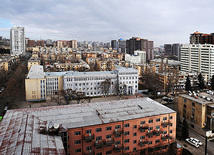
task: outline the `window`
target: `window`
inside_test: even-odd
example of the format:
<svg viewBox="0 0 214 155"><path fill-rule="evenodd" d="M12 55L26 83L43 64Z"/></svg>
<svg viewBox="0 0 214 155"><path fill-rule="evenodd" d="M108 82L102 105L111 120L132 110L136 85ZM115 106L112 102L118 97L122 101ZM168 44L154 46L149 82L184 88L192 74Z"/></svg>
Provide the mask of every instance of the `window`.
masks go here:
<svg viewBox="0 0 214 155"><path fill-rule="evenodd" d="M133 125L133 129L136 129L137 127L137 125Z"/></svg>
<svg viewBox="0 0 214 155"><path fill-rule="evenodd" d="M115 129L120 129L121 127L121 125L117 125L116 124Z"/></svg>
<svg viewBox="0 0 214 155"><path fill-rule="evenodd" d="M133 132L133 136L137 136L137 135L136 131L134 134Z"/></svg>
<svg viewBox="0 0 214 155"><path fill-rule="evenodd" d="M184 99L184 103L188 102L186 101L188 100Z"/></svg>
<svg viewBox="0 0 214 155"><path fill-rule="evenodd" d="M75 153L81 152L81 148L77 148L79 149L75 149Z"/></svg>
<svg viewBox="0 0 214 155"><path fill-rule="evenodd" d="M160 126L156 126L156 129L160 129Z"/></svg>
<svg viewBox="0 0 214 155"><path fill-rule="evenodd" d="M92 149L92 147L90 146L88 147L86 147L86 151L88 151Z"/></svg>
<svg viewBox="0 0 214 155"><path fill-rule="evenodd" d="M163 117L163 120L167 120L167 117Z"/></svg>
<svg viewBox="0 0 214 155"><path fill-rule="evenodd" d="M125 139L124 142L125 143L129 143L129 139Z"/></svg>
<svg viewBox="0 0 214 155"><path fill-rule="evenodd" d="M153 127L149 127L149 130L153 130Z"/></svg>
<svg viewBox="0 0 214 155"><path fill-rule="evenodd" d="M172 133L172 130L170 130L169 133Z"/></svg>
<svg viewBox="0 0 214 155"><path fill-rule="evenodd" d="M102 140L102 136L98 136L100 137L96 137L96 141Z"/></svg>
<svg viewBox="0 0 214 155"><path fill-rule="evenodd" d="M167 131L162 132L165 134L167 134Z"/></svg>
<svg viewBox="0 0 214 155"><path fill-rule="evenodd" d="M170 116L170 119L173 119L173 116Z"/></svg>
<svg viewBox="0 0 214 155"><path fill-rule="evenodd" d="M135 148L134 146L133 151L136 151L136 147Z"/></svg>
<svg viewBox="0 0 214 155"><path fill-rule="evenodd" d="M122 136L118 134L119 135L114 136L117 138Z"/></svg>
<svg viewBox="0 0 214 155"><path fill-rule="evenodd" d="M124 127L129 127L129 124L125 124Z"/></svg>
<svg viewBox="0 0 214 155"><path fill-rule="evenodd" d="M125 132L124 131L124 135L129 135L129 131Z"/></svg>
<svg viewBox="0 0 214 155"><path fill-rule="evenodd" d="M102 155L101 151L100 153L96 153L96 155Z"/></svg>
<svg viewBox="0 0 214 155"><path fill-rule="evenodd" d="M156 122L160 122L160 118L158 118L157 117Z"/></svg>
<svg viewBox="0 0 214 155"><path fill-rule="evenodd" d="M193 102L192 101L192 106L196 107L195 106L195 103Z"/></svg>
<svg viewBox="0 0 214 155"><path fill-rule="evenodd" d="M112 138L111 137L111 135L106 135L106 139Z"/></svg>
<svg viewBox="0 0 214 155"><path fill-rule="evenodd" d="M106 150L106 155L109 154L113 153L111 151L111 150L107 151Z"/></svg>
<svg viewBox="0 0 214 155"><path fill-rule="evenodd" d="M151 145L152 143L152 141L150 141L149 140L148 145Z"/></svg>
<svg viewBox="0 0 214 155"><path fill-rule="evenodd" d="M116 140L115 145L121 144L121 141L117 141Z"/></svg>
<svg viewBox="0 0 214 155"><path fill-rule="evenodd" d="M86 135L87 134L91 133L91 130L85 130Z"/></svg>
<svg viewBox="0 0 214 155"><path fill-rule="evenodd" d="M137 142L137 140L133 140L133 144L136 144Z"/></svg>
<svg viewBox="0 0 214 155"><path fill-rule="evenodd" d="M145 139L145 136L140 136L140 139Z"/></svg>
<svg viewBox="0 0 214 155"><path fill-rule="evenodd" d="M149 123L153 123L153 120L149 120Z"/></svg>
<svg viewBox="0 0 214 155"><path fill-rule="evenodd" d="M75 144L81 144L81 140L75 140Z"/></svg>
<svg viewBox="0 0 214 155"><path fill-rule="evenodd" d="M145 124L145 121L141 121L141 124Z"/></svg>
<svg viewBox="0 0 214 155"><path fill-rule="evenodd" d="M184 105L183 105L185 109L186 107L185 103Z"/></svg>
<svg viewBox="0 0 214 155"><path fill-rule="evenodd" d="M111 130L111 127L106 127L106 131Z"/></svg>
<svg viewBox="0 0 214 155"><path fill-rule="evenodd" d="M155 143L159 143L161 141L159 139L155 141Z"/></svg>
<svg viewBox="0 0 214 155"><path fill-rule="evenodd" d="M81 131L77 131L73 133L75 134L73 135L81 135Z"/></svg>
<svg viewBox="0 0 214 155"><path fill-rule="evenodd" d="M125 147L124 150L129 150L129 147Z"/></svg>
<svg viewBox="0 0 214 155"><path fill-rule="evenodd" d="M102 128L98 128L97 127L96 132L101 132L102 130Z"/></svg>

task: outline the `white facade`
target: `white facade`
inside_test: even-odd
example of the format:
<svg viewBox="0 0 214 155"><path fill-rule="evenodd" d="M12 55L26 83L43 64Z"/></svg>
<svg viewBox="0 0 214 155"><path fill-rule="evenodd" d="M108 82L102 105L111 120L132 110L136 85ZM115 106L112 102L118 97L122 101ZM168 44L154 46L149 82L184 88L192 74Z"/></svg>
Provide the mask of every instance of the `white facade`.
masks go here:
<svg viewBox="0 0 214 155"><path fill-rule="evenodd" d="M14 26L10 31L10 54L13 55L18 55L25 54L25 31L24 27Z"/></svg>
<svg viewBox="0 0 214 155"><path fill-rule="evenodd" d="M208 79L211 79L212 75L214 75L214 45L210 44L186 44L188 45L183 45L181 48L181 71L190 72L199 72L206 73L208 77Z"/></svg>
<svg viewBox="0 0 214 155"><path fill-rule="evenodd" d="M146 63L146 52L144 51L134 51L134 55L126 54L125 55L125 61L129 61L134 64L142 64Z"/></svg>
<svg viewBox="0 0 214 155"><path fill-rule="evenodd" d="M65 74L63 80L64 80L63 87L64 90L69 89L75 90L81 92L85 92L86 97L87 96L100 96L104 95L103 91L101 87L101 82L105 81L107 79L111 79L111 83L108 95L116 95L117 93L117 86L118 88L117 82L119 82L119 88L123 88L124 89L122 93L123 94L135 94L138 90L138 71L134 69L130 68L126 68L118 66L116 67L118 68L113 71L93 72L69 72Z"/></svg>

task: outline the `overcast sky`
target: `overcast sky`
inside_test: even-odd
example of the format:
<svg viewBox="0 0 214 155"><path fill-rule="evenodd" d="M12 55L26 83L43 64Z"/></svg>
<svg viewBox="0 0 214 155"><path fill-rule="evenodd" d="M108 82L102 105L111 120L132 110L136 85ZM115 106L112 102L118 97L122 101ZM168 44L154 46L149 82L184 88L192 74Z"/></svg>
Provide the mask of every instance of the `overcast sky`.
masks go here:
<svg viewBox="0 0 214 155"><path fill-rule="evenodd" d="M23 26L26 30L26 37L33 39L39 39L68 40L75 39L78 41L97 41L110 42L110 40L119 39L119 38L128 39L134 36L152 40L156 46L162 45L166 43L189 43L189 34L197 31L205 33L210 33L214 32L214 1L212 0L129 0L1 0L0 9L0 35L9 38L9 29L14 25Z"/></svg>

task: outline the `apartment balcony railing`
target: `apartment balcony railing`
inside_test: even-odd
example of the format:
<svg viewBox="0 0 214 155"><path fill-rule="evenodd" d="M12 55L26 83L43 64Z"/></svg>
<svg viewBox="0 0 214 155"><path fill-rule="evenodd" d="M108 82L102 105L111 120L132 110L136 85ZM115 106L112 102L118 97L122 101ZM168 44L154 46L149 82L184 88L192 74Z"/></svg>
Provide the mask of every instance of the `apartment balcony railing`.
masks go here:
<svg viewBox="0 0 214 155"><path fill-rule="evenodd" d="M123 134L123 130L121 130L115 129L114 133L115 135L119 135Z"/></svg>
<svg viewBox="0 0 214 155"><path fill-rule="evenodd" d="M94 145L96 147L100 147L104 146L104 141L102 140L98 140L100 141L96 141Z"/></svg>
<svg viewBox="0 0 214 155"><path fill-rule="evenodd" d="M106 145L110 145L114 144L114 139L109 138L109 140L108 138L105 142Z"/></svg>
<svg viewBox="0 0 214 155"><path fill-rule="evenodd" d="M139 130L141 131L149 129L149 125L140 125Z"/></svg>
<svg viewBox="0 0 214 155"><path fill-rule="evenodd" d="M144 140L140 139L139 144L141 147L145 145L146 143L147 145L149 141L148 140Z"/></svg>
<svg viewBox="0 0 214 155"><path fill-rule="evenodd" d="M90 133L88 135L87 133L84 137L84 140L88 141L94 139L94 135Z"/></svg>

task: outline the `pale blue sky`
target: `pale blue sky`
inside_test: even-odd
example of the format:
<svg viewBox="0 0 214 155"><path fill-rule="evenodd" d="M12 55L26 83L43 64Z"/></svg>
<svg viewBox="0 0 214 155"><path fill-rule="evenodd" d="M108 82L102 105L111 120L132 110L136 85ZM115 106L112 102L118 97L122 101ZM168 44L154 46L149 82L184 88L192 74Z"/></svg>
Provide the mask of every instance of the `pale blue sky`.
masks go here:
<svg viewBox="0 0 214 155"><path fill-rule="evenodd" d="M9 38L9 28L14 25L24 26L26 30L26 37L33 39L52 39L56 40L63 39L75 39L79 41L83 41L85 40L109 42L111 40L121 38L127 39L133 36L136 36L154 41L156 46L157 46L167 43L189 43L189 35L197 30L204 33L214 33L214 27L213 29L214 22L213 18L214 10L214 0L148 0L17 0L1 0L0 11L1 9L0 20L0 35Z"/></svg>

